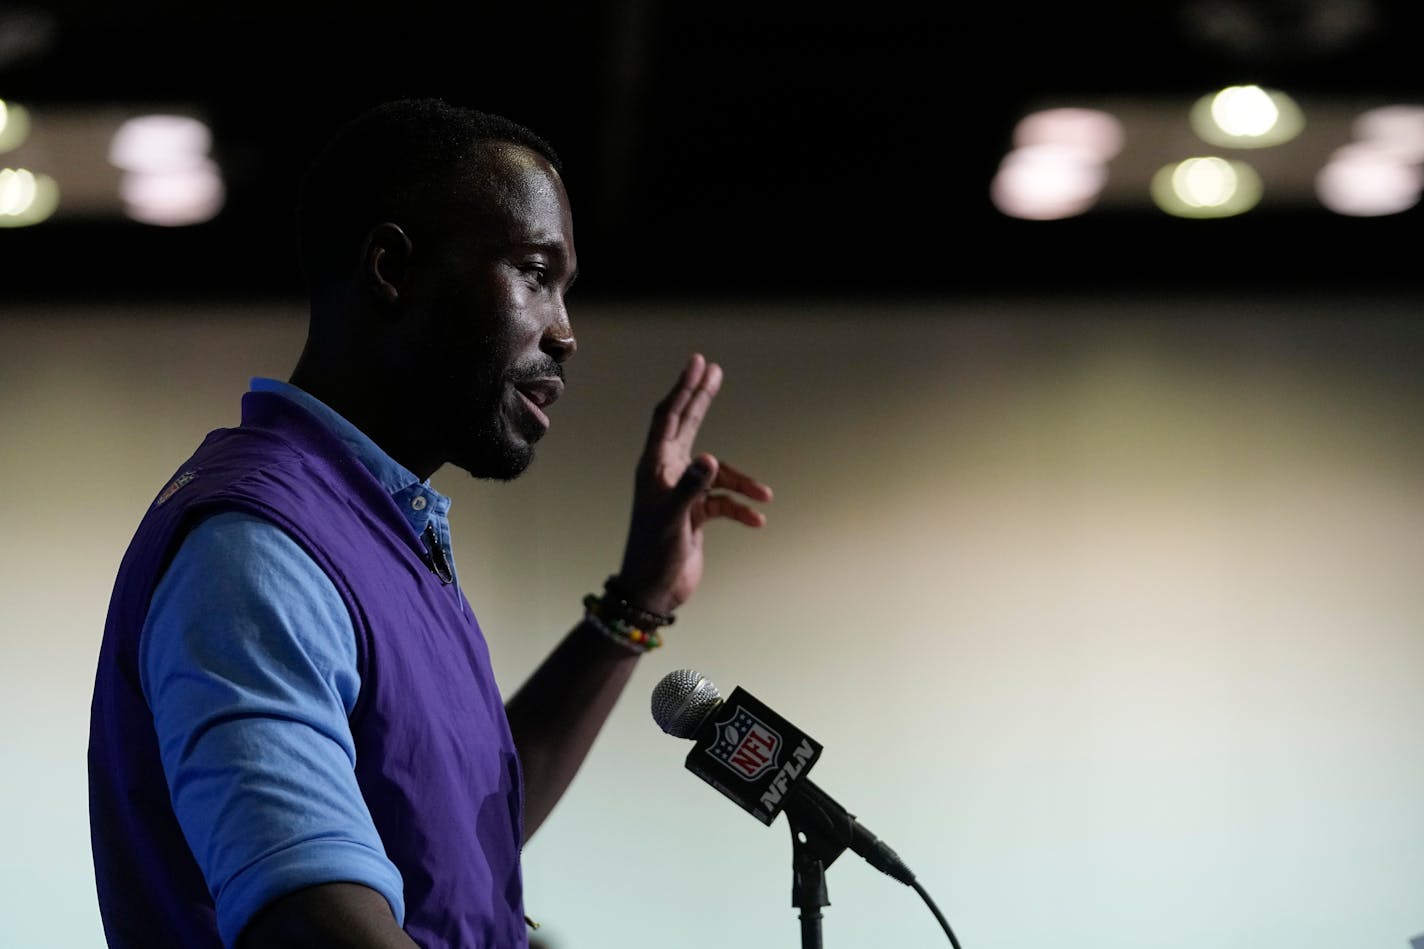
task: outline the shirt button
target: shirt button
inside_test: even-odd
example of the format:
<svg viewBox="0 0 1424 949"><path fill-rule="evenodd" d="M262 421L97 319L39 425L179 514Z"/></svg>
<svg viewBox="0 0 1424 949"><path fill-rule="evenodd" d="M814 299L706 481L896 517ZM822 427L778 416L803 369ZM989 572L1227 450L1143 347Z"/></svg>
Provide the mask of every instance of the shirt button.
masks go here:
<svg viewBox="0 0 1424 949"><path fill-rule="evenodd" d="M412 506L414 510L421 511L425 509L427 505L427 499L423 496L416 496L412 501Z"/></svg>

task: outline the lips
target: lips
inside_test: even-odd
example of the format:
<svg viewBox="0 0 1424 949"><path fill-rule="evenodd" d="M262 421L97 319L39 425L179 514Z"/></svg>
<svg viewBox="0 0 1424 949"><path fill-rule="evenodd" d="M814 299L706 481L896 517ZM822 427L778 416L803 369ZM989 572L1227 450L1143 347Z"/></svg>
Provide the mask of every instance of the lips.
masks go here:
<svg viewBox="0 0 1424 949"><path fill-rule="evenodd" d="M543 409L553 404L562 394L564 387L563 381L552 376L517 382L515 389L523 398L531 412L544 428L548 428L549 420Z"/></svg>

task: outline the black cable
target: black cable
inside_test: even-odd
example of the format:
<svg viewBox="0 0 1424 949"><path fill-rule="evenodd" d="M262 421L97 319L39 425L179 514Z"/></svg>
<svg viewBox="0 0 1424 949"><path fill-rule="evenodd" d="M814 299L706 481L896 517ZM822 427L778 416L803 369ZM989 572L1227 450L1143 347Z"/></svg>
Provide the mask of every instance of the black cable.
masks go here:
<svg viewBox="0 0 1424 949"><path fill-rule="evenodd" d="M947 935L952 946L956 949L961 949L956 937L948 922L926 891L916 880L910 884L926 903Z"/></svg>

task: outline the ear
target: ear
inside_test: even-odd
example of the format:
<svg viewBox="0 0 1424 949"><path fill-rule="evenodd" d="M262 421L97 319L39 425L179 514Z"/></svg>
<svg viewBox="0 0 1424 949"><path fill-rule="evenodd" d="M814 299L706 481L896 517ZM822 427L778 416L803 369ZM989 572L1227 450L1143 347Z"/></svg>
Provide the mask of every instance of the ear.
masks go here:
<svg viewBox="0 0 1424 949"><path fill-rule="evenodd" d="M411 241L398 225L387 222L374 226L367 235L361 250L361 283L363 288L371 293L380 308L387 310L394 308L401 300L402 295L407 292L412 248Z"/></svg>

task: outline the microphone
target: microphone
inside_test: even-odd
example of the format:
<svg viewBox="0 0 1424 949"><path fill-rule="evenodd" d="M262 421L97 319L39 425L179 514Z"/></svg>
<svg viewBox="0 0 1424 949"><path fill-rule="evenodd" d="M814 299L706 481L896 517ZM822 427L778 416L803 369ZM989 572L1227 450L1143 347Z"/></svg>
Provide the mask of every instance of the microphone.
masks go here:
<svg viewBox="0 0 1424 949"><path fill-rule="evenodd" d="M685 762L687 768L768 826L783 809L793 829L831 842L837 849L825 860L826 866L845 848L849 848L879 870L907 885L915 885L915 876L893 851L805 776L821 753L822 746L738 686L725 700L711 680L690 668L668 673L654 688L651 702L653 719L666 734L696 742Z"/></svg>

